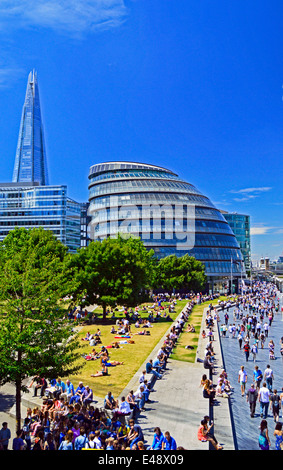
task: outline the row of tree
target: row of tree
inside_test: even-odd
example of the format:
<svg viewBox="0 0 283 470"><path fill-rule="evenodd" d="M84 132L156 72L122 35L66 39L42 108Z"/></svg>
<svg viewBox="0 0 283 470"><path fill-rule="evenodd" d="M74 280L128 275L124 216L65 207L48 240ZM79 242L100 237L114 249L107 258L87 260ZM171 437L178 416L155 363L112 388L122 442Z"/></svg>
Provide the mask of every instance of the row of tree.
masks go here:
<svg viewBox="0 0 283 470"><path fill-rule="evenodd" d="M21 228L11 231L0 245L0 386L10 381L16 385L16 416L18 429L21 422L21 392L26 389L25 382L28 377L40 375L50 378L78 373L81 367L78 337L71 331L66 311L75 305L83 306L97 304L102 306L105 319L107 307L116 305L135 306L148 299L148 294L151 289L163 289L169 292L180 289L197 291L203 288L206 281L203 264L188 255L182 257L170 256L158 261L153 252L147 250L140 239L119 237L91 243L74 254L69 253L67 248L50 232L40 228L28 230Z"/></svg>
<svg viewBox="0 0 283 470"><path fill-rule="evenodd" d="M184 290L188 292L202 290L205 284L206 278L203 264L187 254L181 257L171 255L161 259L157 259L153 250L148 251L140 239L131 237L127 238L118 236L117 238L110 238L90 243L88 247L79 250L77 254L71 256L71 267L76 270L77 287L73 293L75 300L79 299L82 304L97 304L103 306L103 315L105 319L107 306L113 307L118 304L128 307L136 305L148 299L148 292L153 289L158 290L162 289L168 292Z"/></svg>

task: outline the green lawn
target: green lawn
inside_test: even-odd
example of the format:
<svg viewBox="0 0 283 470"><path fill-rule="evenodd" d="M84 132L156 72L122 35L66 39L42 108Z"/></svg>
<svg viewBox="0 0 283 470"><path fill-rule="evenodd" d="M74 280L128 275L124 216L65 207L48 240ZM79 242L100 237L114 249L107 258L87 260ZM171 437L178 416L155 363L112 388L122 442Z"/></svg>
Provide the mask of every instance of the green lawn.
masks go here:
<svg viewBox="0 0 283 470"><path fill-rule="evenodd" d="M201 327L204 308L208 307L209 304L217 305L219 300L227 300L227 297L221 297L212 301L208 301L201 304L193 306L192 312L179 338L176 346L171 356L172 359L194 363L195 361L196 354L200 332ZM195 333L189 332L185 332L186 326L189 324L193 325L195 329ZM188 345L195 347L193 350L184 348Z"/></svg>
<svg viewBox="0 0 283 470"><path fill-rule="evenodd" d="M78 375L69 377L76 388L79 381L83 381L84 385L89 385L93 390L95 396L103 398L110 389L115 397L119 396L128 383L169 328L172 322L162 320L156 323L153 323L153 327L149 329L150 336L133 335L131 339L134 340L134 344L122 344L119 349L109 349L110 355L110 361L116 360L124 363L124 365L120 365L108 368L109 376L92 378L91 375L101 369L100 361L87 361L82 359L83 368ZM101 332L102 345L106 346L111 344L114 341L120 341L115 339L115 335L110 333L111 325L109 324L95 323L97 324L83 326L79 333L80 338L84 338L87 332L94 333L99 328ZM174 321L187 303L187 300L178 301L174 313L169 314ZM81 354L88 353L92 350L88 342L81 341L82 345ZM124 318L123 312L119 313L115 312L116 317L113 321L113 325L117 318ZM131 325L131 332L136 333L140 329L136 329L134 325ZM148 313L140 311L141 317L147 317ZM101 313L100 309L95 310L96 315ZM96 346L96 351L100 350L100 346Z"/></svg>

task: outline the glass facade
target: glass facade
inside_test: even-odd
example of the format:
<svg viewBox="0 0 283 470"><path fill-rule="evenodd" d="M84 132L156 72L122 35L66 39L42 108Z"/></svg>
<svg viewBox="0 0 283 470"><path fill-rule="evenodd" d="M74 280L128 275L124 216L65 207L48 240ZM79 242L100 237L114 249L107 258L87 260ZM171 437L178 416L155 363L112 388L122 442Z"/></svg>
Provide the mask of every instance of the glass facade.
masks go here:
<svg viewBox="0 0 283 470"><path fill-rule="evenodd" d="M128 162L108 162L91 166L89 174L89 215L91 219L88 229L90 240L101 240L107 237L116 237L117 233L140 237L148 249L152 248L159 258L172 254L181 256L187 253L204 263L207 276L215 279L231 276L240 277L241 273L242 254L239 245L231 228L219 210L193 185L183 180L175 173L167 169L147 164Z"/></svg>
<svg viewBox="0 0 283 470"><path fill-rule="evenodd" d="M90 217L88 214L89 204L87 201L86 203L82 203L80 204L81 208L81 244L80 242L81 247L86 247L90 241L88 235L88 226L90 222Z"/></svg>
<svg viewBox="0 0 283 470"><path fill-rule="evenodd" d="M39 94L37 78L35 71L29 73L24 105L23 107L16 153L13 175L13 182L37 182L41 185L47 185L48 181L44 134L41 114Z"/></svg>
<svg viewBox="0 0 283 470"><path fill-rule="evenodd" d="M62 243L68 247L70 252L75 252L81 247L81 204L73 200L67 196L67 189L65 185L59 186L49 185L47 170L44 136L41 114L37 74L33 70L29 75L20 126L12 183L0 183L0 240L4 239L9 231L17 227L33 228L39 226L51 231Z"/></svg>
<svg viewBox="0 0 283 470"><path fill-rule="evenodd" d="M69 252L75 252L80 247L81 213L81 205L67 197L67 186L40 186L36 183L2 183L0 186L0 240L4 239L9 231L17 227L34 228L40 226L47 230L51 230L58 239L69 248Z"/></svg>
<svg viewBox="0 0 283 470"><path fill-rule="evenodd" d="M242 214L234 213L230 213L222 211L223 216L228 223L232 230L240 246L241 250L244 260L245 268L247 271L251 271L251 249L250 226L250 216Z"/></svg>

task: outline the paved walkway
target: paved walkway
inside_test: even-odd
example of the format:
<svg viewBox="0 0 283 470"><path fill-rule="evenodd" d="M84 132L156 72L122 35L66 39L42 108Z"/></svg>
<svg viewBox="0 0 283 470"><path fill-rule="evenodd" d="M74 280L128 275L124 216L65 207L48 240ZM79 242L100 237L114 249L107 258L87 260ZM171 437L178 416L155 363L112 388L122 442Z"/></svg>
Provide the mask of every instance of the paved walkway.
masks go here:
<svg viewBox="0 0 283 470"><path fill-rule="evenodd" d="M146 405L146 411L140 415L138 421L142 428L148 445L152 442L154 428L158 426L163 432L168 431L176 440L177 446L181 446L188 450L209 450L208 444L200 442L197 438L197 432L201 419L206 415L211 416L208 400L203 398L200 383L202 375L206 372L202 364L207 339L203 339L200 334L195 364L169 359L168 366L163 378L155 382L155 392L151 393L150 398L154 402ZM234 439L230 417L229 401L223 398L213 410L214 431L218 441L223 445L225 450L234 450ZM216 366L216 373L219 373L223 366L217 324L214 329L215 339L213 344L217 359ZM143 365L121 395L127 394L130 389L136 390L138 386L138 379L145 365ZM149 357L153 359L163 342L163 338ZM204 309L203 321L200 333L205 327L206 309Z"/></svg>
<svg viewBox="0 0 283 470"><path fill-rule="evenodd" d="M154 391L150 396L151 402L145 406L146 410L139 416L138 421L142 428L148 445L151 444L155 427L159 426L164 433L167 429L175 439L178 445L187 450L209 450L208 443L201 443L197 438L197 432L201 419L206 415L210 415L208 400L203 398L202 389L199 385L202 375L206 372L203 367L202 361L207 340L200 337L197 352L197 358L194 364L169 359L167 369L162 379L155 382ZM224 445L224 450L234 450L234 439L230 417L229 400L223 398L213 409L214 432L219 442ZM15 435L15 422L14 417L10 415L10 409L13 404L13 388L10 384L0 389L0 421L7 420L13 436ZM214 329L215 339L213 344L217 359L216 368L217 374L223 368L223 364L217 325ZM121 393L120 397L127 394L130 389L136 390L138 386L138 379L145 367L144 363L139 370L132 379L125 390ZM158 350L163 343L163 338L152 352L148 359L155 357ZM204 328L205 313L204 313L201 332ZM40 403L39 399L32 399L34 404ZM25 407L23 406L23 416L25 416Z"/></svg>
<svg viewBox="0 0 283 470"><path fill-rule="evenodd" d="M231 398L231 409L232 417L235 428L236 449L241 450L259 450L258 444L259 426L261 421L259 404L257 402L255 418L250 418L249 406L245 397L241 396L240 386L238 383L238 373L241 365L244 365L248 375L248 379L246 391L252 382L254 366L257 364L263 373L269 363L274 372L274 378L273 388L276 387L280 395L283 385L283 359L280 353L280 340L283 335L283 317L281 313L276 313L270 330L268 339L265 342L264 349L259 348L259 352L257 356L256 363L253 362L251 354L247 363L244 354L240 349L237 339L229 337L221 338L221 343L225 367L228 374L228 378L234 388L234 392ZM275 425L272 414L269 410L269 414L267 419L269 434L271 442L271 448L274 450L275 439L273 435ZM270 361L269 356L268 343L271 338L275 344L275 353L276 359ZM228 325L233 322L233 309L229 309L229 320ZM220 316L220 324L224 322L222 313ZM282 304L282 294L280 294L280 309ZM283 414L280 413L280 420L283 421ZM240 323L235 320L235 324Z"/></svg>

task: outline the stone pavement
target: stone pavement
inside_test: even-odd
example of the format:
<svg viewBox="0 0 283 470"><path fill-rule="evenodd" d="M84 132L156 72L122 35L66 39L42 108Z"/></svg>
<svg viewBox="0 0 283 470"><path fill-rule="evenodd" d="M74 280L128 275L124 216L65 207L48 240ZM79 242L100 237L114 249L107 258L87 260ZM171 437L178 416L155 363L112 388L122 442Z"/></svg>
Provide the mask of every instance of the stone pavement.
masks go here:
<svg viewBox="0 0 283 470"><path fill-rule="evenodd" d="M273 388L277 388L279 395L282 391L283 383L283 359L280 353L280 341L283 334L283 316L279 308L279 312L274 314L274 320L271 327L263 349L260 347L254 364L251 353L248 362L245 361L245 357L243 352L239 347L237 339L228 336L221 338L221 346L223 353L223 358L226 368L228 374L228 378L234 388L234 392L230 400L231 408L231 415L235 431L235 446L237 450L259 450L258 442L259 426L261 421L259 403L256 406L256 413L254 418L250 418L249 406L245 397L241 396L240 386L238 383L238 371L243 364L248 375L248 379L246 391L253 381L253 371L256 364L264 372L268 363L274 371L274 377ZM269 410L267 421L272 450L275 450L275 438L273 435L275 425L271 411ZM271 338L275 344L275 360L269 360L268 342ZM229 320L228 325L233 322L233 308L229 310ZM221 312L220 317L220 324L224 322L223 314ZM280 308L282 305L282 294L279 294L280 304ZM280 415L280 421L283 422L283 411ZM250 345L254 341L250 339ZM235 325L239 322L235 320Z"/></svg>
<svg viewBox="0 0 283 470"><path fill-rule="evenodd" d="M209 444L200 442L197 438L197 432L201 419L206 415L210 415L214 422L214 430L216 438L223 446L225 451L235 449L232 423L230 417L230 407L229 400L222 398L218 405L210 409L208 400L203 398L200 383L201 378L205 371L202 362L207 339L203 339L200 335L197 351L197 356L194 364L169 359L167 367L162 379L155 381L154 390L150 395L151 402L145 405L146 410L139 415L138 422L143 430L147 445L151 445L155 426L161 427L162 432L169 431L176 441L178 446L182 446L185 450L209 450ZM15 423L13 407L14 399L13 387L9 384L0 389L0 423L7 421L13 437L15 436ZM222 353L218 333L217 324L214 328L214 339L213 346L216 353L216 372L218 375L223 366ZM129 390L136 390L138 386L138 381L142 371L146 368L144 362L120 396L126 396ZM40 399L32 399L30 394L23 399L22 415L24 418L27 404L36 406L41 403ZM155 357L157 352L163 343L163 339L156 346L148 359ZM205 328L204 323L206 310L204 310L203 323L200 332Z"/></svg>
<svg viewBox="0 0 283 470"><path fill-rule="evenodd" d="M151 445L155 426L160 428L162 432L169 431L176 441L178 446L182 446L187 450L209 450L208 444L201 442L197 439L197 432L201 419L206 415L211 416L214 422L214 430L216 438L225 450L234 450L234 439L230 417L229 399L221 398L221 402L210 410L208 400L203 398L200 383L203 374L208 372L204 369L202 362L207 341L201 337L201 332L205 327L206 309L204 309L203 322L201 326L195 364L169 359L166 372L161 380L156 380L154 388L155 392L150 394L150 398L153 402L145 406L146 410L138 417L138 422L142 427L147 444ZM216 374L219 374L223 366L217 325L215 325L213 346L216 354ZM138 386L138 379L145 367L144 363L120 396L126 396L129 390L136 390ZM154 359L163 342L163 338L152 352L148 359Z"/></svg>

